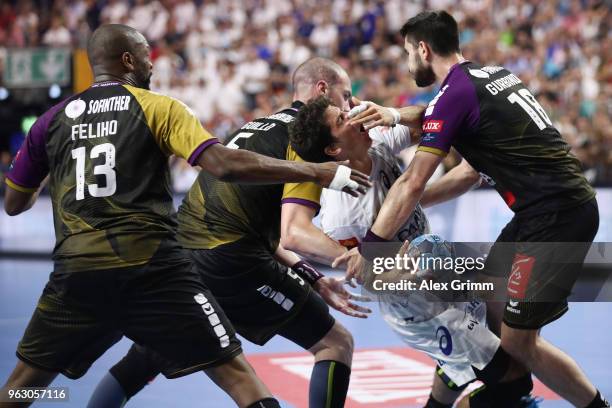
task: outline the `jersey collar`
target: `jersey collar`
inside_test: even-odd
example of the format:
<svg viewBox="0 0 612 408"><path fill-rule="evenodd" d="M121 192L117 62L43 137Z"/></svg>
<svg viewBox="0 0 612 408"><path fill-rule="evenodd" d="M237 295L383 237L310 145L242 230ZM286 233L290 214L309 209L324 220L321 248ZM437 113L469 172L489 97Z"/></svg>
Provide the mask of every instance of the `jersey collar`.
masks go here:
<svg viewBox="0 0 612 408"><path fill-rule="evenodd" d="M445 78L442 83L442 87L446 83L454 71L459 68L462 64L470 63L472 61L466 60L463 61L455 64L449 69L449 70Z"/></svg>
<svg viewBox="0 0 612 408"><path fill-rule="evenodd" d="M121 85L121 83L117 81L103 81L101 82L97 82L92 84L91 87L101 87L112 86Z"/></svg>
<svg viewBox="0 0 612 408"><path fill-rule="evenodd" d="M291 109L298 111L301 107L305 105L302 101L297 100L292 102Z"/></svg>

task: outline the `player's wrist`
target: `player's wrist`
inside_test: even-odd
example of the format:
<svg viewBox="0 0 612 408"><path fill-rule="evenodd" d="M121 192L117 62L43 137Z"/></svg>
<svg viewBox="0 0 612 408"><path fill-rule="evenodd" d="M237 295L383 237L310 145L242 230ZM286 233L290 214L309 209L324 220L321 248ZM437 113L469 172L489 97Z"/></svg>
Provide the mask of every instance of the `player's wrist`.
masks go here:
<svg viewBox="0 0 612 408"><path fill-rule="evenodd" d="M300 260L290 268L295 272L301 277L308 282L313 286L322 278L326 276L320 272L311 264L304 260Z"/></svg>
<svg viewBox="0 0 612 408"><path fill-rule="evenodd" d="M390 107L387 108L392 117L391 127L392 126L394 126L400 123L401 119L401 115L399 111L397 109Z"/></svg>
<svg viewBox="0 0 612 408"><path fill-rule="evenodd" d="M368 243L382 243L390 241L380 236L368 229L368 230L357 247L359 252L361 256L370 261L373 261L373 257L369 256L366 252L371 252L369 251L363 251L363 244Z"/></svg>

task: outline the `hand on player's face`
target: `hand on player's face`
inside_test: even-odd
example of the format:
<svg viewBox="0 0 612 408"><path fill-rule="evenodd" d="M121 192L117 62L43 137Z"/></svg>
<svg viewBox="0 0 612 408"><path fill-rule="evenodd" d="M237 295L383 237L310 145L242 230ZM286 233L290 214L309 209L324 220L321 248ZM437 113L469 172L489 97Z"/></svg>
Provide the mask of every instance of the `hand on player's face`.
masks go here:
<svg viewBox="0 0 612 408"><path fill-rule="evenodd" d="M361 109L355 109L355 116L351 117L349 121L349 125L355 127L363 126L364 130L368 130L378 126L393 126L394 122L393 116L388 108L381 106L369 101L361 103Z"/></svg>
<svg viewBox="0 0 612 408"><path fill-rule="evenodd" d="M367 318L368 314L372 312L372 310L366 307L361 306L354 303L351 301L357 301L368 302L372 300L369 297L351 293L345 289L343 279L337 279L329 277L324 277L315 282L315 288L320 295L326 302L331 307L347 315L360 318Z"/></svg>

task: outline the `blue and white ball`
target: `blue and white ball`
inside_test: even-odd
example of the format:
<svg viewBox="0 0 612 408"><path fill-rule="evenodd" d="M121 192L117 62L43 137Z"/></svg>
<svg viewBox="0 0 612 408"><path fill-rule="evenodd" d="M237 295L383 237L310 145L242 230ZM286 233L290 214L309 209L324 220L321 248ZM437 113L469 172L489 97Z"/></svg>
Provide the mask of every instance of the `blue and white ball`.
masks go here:
<svg viewBox="0 0 612 408"><path fill-rule="evenodd" d="M408 257L419 257L419 267L416 273L418 276L423 277L429 273L437 274L445 269L438 267L444 264L447 259L453 257L453 245L438 235L432 234L425 234L417 237L411 241L407 251Z"/></svg>

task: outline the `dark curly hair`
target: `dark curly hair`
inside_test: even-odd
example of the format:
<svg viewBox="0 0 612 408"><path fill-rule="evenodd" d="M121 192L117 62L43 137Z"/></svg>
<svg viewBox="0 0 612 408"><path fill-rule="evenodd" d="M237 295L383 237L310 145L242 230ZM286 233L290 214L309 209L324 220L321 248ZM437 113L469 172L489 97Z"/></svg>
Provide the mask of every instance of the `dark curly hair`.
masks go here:
<svg viewBox="0 0 612 408"><path fill-rule="evenodd" d="M319 96L300 108L294 121L289 124L289 139L292 147L300 157L306 161L318 163L333 160L331 156L326 155L324 151L325 147L331 145L334 141L330 128L326 122L325 117L325 111L330 105L330 101L324 96Z"/></svg>

